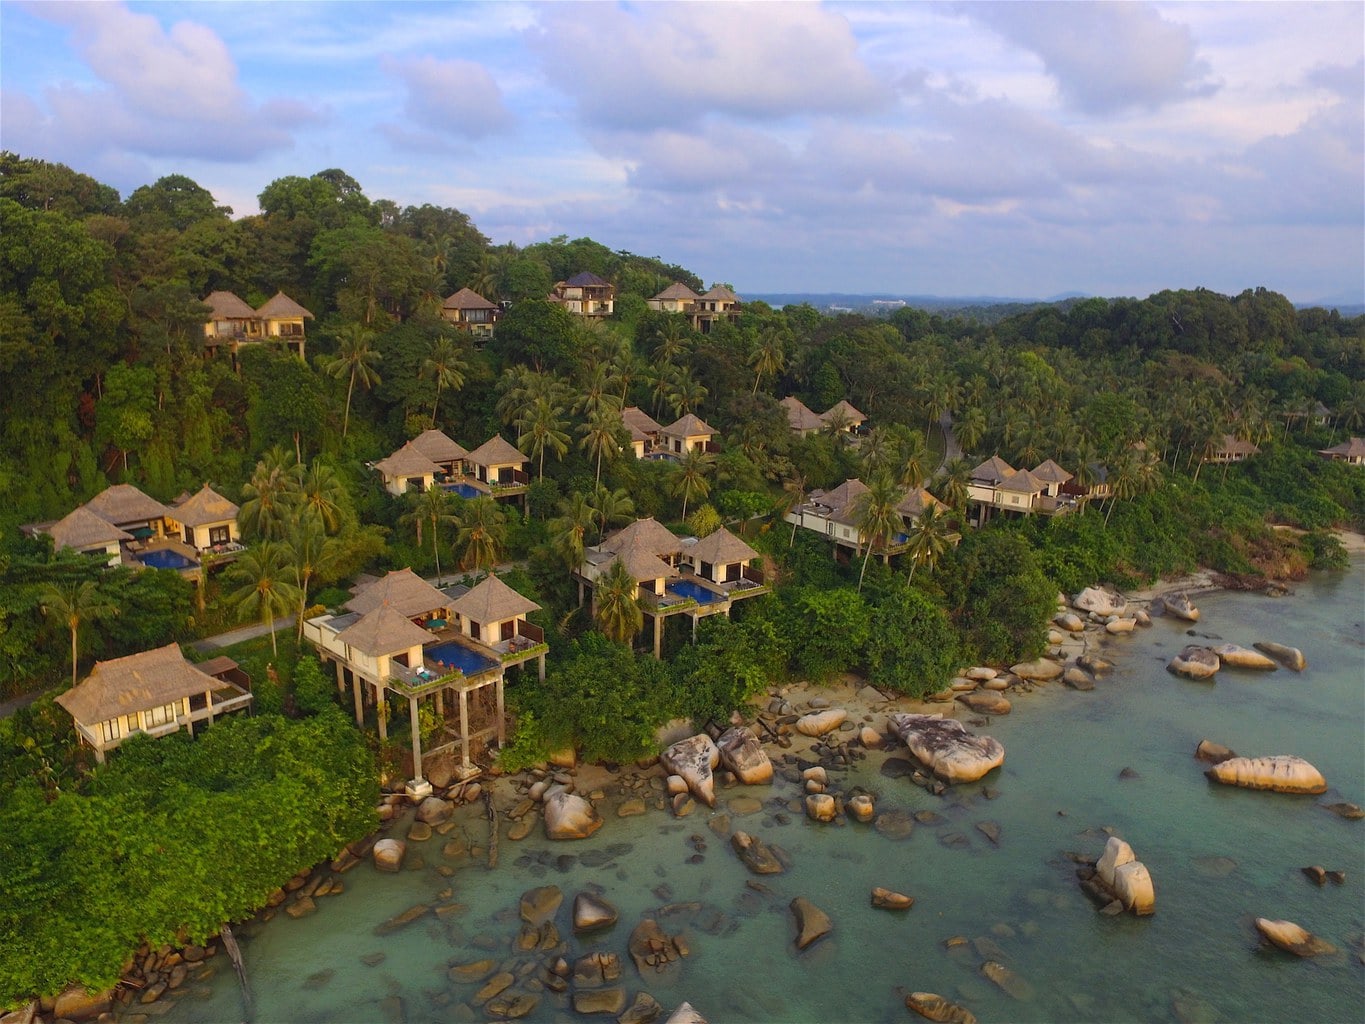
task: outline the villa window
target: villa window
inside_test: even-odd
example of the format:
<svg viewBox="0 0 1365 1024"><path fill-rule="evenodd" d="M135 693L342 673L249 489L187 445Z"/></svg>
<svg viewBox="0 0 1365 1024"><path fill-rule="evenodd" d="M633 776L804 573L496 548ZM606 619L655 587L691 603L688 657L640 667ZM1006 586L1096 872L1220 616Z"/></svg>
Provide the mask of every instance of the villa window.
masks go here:
<svg viewBox="0 0 1365 1024"><path fill-rule="evenodd" d="M125 727L123 731L125 735L130 735L140 729L138 715L136 713L125 716Z"/></svg>
<svg viewBox="0 0 1365 1024"><path fill-rule="evenodd" d="M209 539L210 545L218 545L230 543L230 528L227 526L209 527Z"/></svg>
<svg viewBox="0 0 1365 1024"><path fill-rule="evenodd" d="M108 742L117 739L119 735L117 719L111 719L100 723L100 730L101 741Z"/></svg>
<svg viewBox="0 0 1365 1024"><path fill-rule="evenodd" d="M174 719L175 715L175 704L166 704L154 708L146 713L147 721L148 725L154 727L164 724Z"/></svg>

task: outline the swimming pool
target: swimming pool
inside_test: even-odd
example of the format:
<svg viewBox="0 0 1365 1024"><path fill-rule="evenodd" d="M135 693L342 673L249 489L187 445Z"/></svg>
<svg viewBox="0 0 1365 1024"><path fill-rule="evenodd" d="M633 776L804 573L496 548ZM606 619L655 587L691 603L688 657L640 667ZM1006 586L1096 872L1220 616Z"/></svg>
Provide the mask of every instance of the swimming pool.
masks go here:
<svg viewBox="0 0 1365 1024"><path fill-rule="evenodd" d="M484 492L467 483L460 482L451 484L444 484L445 489L466 499L473 499L482 496Z"/></svg>
<svg viewBox="0 0 1365 1024"><path fill-rule="evenodd" d="M144 565L161 569L181 570L195 566L196 562L177 552L169 549L160 549L142 553L136 556Z"/></svg>
<svg viewBox="0 0 1365 1024"><path fill-rule="evenodd" d="M452 640L424 648L424 661L430 664L442 663L460 669L467 677L498 666L497 661L479 654L468 648Z"/></svg>
<svg viewBox="0 0 1365 1024"><path fill-rule="evenodd" d="M694 599L699 605L715 603L725 600L724 596L701 586L694 581L685 579L670 581L666 584L666 589L670 592L686 598Z"/></svg>

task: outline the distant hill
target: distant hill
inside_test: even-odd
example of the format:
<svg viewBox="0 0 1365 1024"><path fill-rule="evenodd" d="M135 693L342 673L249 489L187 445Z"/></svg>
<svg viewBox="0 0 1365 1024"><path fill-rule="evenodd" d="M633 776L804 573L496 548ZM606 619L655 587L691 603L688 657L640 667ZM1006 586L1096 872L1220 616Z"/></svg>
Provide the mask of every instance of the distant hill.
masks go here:
<svg viewBox="0 0 1365 1024"><path fill-rule="evenodd" d="M1030 298L991 296L956 296L898 295L887 293L746 293L746 298L765 302L773 307L808 304L825 313L853 312L883 316L899 307L912 307L943 316L960 315L976 319L994 320L1041 305L1059 305L1066 308L1089 295L1078 292L1068 292L1045 298ZM1337 295L1309 302L1294 303L1296 308L1305 309L1318 307L1337 310L1343 317L1350 318L1365 314L1365 305L1358 296Z"/></svg>

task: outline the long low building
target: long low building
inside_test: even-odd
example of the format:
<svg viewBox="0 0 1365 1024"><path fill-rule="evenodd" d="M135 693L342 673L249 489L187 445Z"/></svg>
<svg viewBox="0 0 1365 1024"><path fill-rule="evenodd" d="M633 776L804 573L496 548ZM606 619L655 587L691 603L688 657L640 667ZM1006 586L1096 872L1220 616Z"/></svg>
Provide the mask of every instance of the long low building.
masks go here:
<svg viewBox="0 0 1365 1024"><path fill-rule="evenodd" d="M814 490L803 501L784 516L784 520L795 527L819 534L832 542L837 550L840 546L856 553L861 552L867 540L859 529L859 500L870 490L860 479L850 479L830 490ZM944 509L942 503L926 490L921 488L906 491L897 504L896 510L903 528L880 543L875 552L885 560L903 553L909 546L909 530L917 519L930 507Z"/></svg>

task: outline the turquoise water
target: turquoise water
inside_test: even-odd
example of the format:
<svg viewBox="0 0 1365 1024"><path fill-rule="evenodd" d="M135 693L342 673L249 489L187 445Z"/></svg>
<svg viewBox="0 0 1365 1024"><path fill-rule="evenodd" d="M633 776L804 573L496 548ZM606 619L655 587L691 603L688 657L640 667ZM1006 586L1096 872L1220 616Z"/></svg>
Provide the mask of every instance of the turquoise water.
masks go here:
<svg viewBox="0 0 1365 1024"><path fill-rule="evenodd" d="M137 558L145 565L156 568L178 570L189 568L195 565L194 561L179 553L168 549L159 549L138 554Z"/></svg>
<svg viewBox="0 0 1365 1024"><path fill-rule="evenodd" d="M1198 598L1204 617L1193 629L1240 644L1272 639L1302 647L1310 663L1305 674L1220 672L1215 684L1187 682L1165 673L1164 664L1187 641L1189 624L1163 620L1106 648L1119 667L1087 694L1052 685L1013 698L1014 712L982 728L1006 744L1007 763L981 783L954 788L942 799L880 771L884 756L874 753L834 783L843 792L858 783L876 795L878 810L934 811L943 818L897 841L856 823L816 826L784 806L799 797L796 784L722 790L716 814L735 796L757 796L763 809L731 820L791 854L792 871L759 879L770 892L750 890L748 873L709 827L706 808L676 821L662 811L620 820L611 811L597 836L574 844L501 838L499 869L441 856L441 836L408 847L426 866L381 876L367 863L344 875L347 893L322 899L314 916L239 928L260 1021L368 1021L382 1019L381 1000L398 995L409 1020L485 1020L488 1015L467 1005L478 986L448 983L446 966L485 958L530 962L511 950L521 892L554 883L566 893L557 920L572 958L600 948L621 954L628 993L647 988L669 1009L686 998L713 1022L884 1022L918 1020L902 1006L905 990L938 991L988 1021L1354 1021L1365 1005L1365 970L1358 958L1365 919L1365 821L1343 821L1318 805L1342 799L1365 804L1365 562L1348 572L1315 578L1287 599L1221 593ZM1109 827L1128 840L1155 880L1157 912L1150 918L1101 917L1078 888L1066 851L1098 855ZM1298 797L1214 787L1190 755L1206 736L1247 755L1294 753L1316 764L1332 787L1324 797ZM641 981L625 954L626 937L641 915L691 900L701 906L659 918L666 931L684 933L693 952L673 979ZM193 989L162 1018L169 1021L236 1021L242 1017L235 979L221 960L214 980ZM1260 946L1251 922L1257 916L1295 920L1344 952L1308 962ZM622 913L616 928L587 942L571 936L567 917L574 893L596 886ZM802 954L795 953L789 901L802 894L831 915L833 934ZM446 887L469 909L441 921L430 915L385 938L375 926L417 902L439 902ZM1028 1000L1008 997L978 973L984 956L1003 961L1033 988ZM915 896L914 909L898 915L868 908L868 889L878 884ZM1346 871L1346 884L1317 888L1298 869L1311 863ZM544 992L531 1021L576 1019ZM454 832L482 844L487 824L470 810ZM952 936L990 940L994 947L946 949ZM998 848L975 827L983 821L1000 826Z"/></svg>
<svg viewBox="0 0 1365 1024"><path fill-rule="evenodd" d="M666 583L666 590L682 597L691 599L702 605L724 601L725 596L708 589L691 580L673 580Z"/></svg>
<svg viewBox="0 0 1365 1024"><path fill-rule="evenodd" d="M453 641L425 647L423 653L424 661L448 665L459 669L467 676L474 675L496 666L497 662Z"/></svg>

